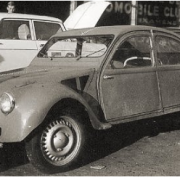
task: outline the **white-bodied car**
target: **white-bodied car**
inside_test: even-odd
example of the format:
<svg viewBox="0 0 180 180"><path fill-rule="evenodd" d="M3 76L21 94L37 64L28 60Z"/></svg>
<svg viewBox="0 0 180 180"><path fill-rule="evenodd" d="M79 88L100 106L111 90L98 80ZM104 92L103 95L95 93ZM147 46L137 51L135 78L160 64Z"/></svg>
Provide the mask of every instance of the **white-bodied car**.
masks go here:
<svg viewBox="0 0 180 180"><path fill-rule="evenodd" d="M60 19L46 16L33 15L13 13L13 14L4 13L0 13L0 73L19 69L27 67L31 62L50 37L58 31L63 31L71 29L77 29L81 28L94 27L103 13L110 3L108 2L87 2L77 7L74 12L70 15L64 23Z"/></svg>
<svg viewBox="0 0 180 180"><path fill-rule="evenodd" d="M36 56L38 52L51 36L55 34L58 31L65 31L65 27L60 19L46 16L33 15L13 13L13 14L4 13L0 13L0 72L10 71L16 69L27 67L35 56Z"/></svg>

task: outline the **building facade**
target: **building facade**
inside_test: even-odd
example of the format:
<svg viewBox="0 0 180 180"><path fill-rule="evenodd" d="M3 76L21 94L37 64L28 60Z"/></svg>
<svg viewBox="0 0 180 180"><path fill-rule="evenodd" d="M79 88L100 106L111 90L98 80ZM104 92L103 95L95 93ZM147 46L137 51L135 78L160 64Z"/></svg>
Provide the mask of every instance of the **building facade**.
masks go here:
<svg viewBox="0 0 180 180"><path fill-rule="evenodd" d="M167 27L171 26L175 27L179 26L179 1L107 1L112 3L108 6L99 20L96 26L115 25L128 25L126 24L148 25L162 27ZM80 5L88 1L15 1L16 7L16 12L21 13L31 14L44 15L56 17L64 21L65 21L68 16ZM7 12L6 8L8 1L0 1L0 12Z"/></svg>

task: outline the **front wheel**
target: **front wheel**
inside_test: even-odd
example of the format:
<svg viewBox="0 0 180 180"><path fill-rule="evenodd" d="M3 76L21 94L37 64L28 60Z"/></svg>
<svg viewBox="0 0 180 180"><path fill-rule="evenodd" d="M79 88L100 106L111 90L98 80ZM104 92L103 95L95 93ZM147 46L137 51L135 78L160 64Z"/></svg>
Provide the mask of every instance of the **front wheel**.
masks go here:
<svg viewBox="0 0 180 180"><path fill-rule="evenodd" d="M80 120L81 119L71 115L64 115L51 121L35 136L28 142L27 141L26 147L27 155L31 163L40 170L47 173L47 172L51 173L59 171L63 171L68 170L72 165L76 164L84 150L85 140L86 137L84 127Z"/></svg>

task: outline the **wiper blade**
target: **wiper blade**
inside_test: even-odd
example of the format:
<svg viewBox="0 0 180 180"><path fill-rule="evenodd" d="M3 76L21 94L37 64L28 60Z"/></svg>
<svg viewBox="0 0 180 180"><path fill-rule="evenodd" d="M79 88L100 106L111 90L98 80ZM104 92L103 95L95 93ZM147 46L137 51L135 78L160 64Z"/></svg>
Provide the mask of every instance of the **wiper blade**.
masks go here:
<svg viewBox="0 0 180 180"><path fill-rule="evenodd" d="M105 50L105 48L103 48L99 50L89 54L84 57L88 57L99 52L103 50ZM76 59L77 61L83 57L80 55L76 57L78 58Z"/></svg>
<svg viewBox="0 0 180 180"><path fill-rule="evenodd" d="M86 57L88 57L101 51L105 49L106 48L103 48L99 50L85 56Z"/></svg>

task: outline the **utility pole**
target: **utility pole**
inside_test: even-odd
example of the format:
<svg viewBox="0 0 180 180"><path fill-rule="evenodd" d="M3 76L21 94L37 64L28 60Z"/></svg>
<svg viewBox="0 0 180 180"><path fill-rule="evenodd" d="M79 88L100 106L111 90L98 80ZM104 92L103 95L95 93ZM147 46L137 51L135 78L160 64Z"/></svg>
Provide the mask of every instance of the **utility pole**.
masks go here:
<svg viewBox="0 0 180 180"><path fill-rule="evenodd" d="M131 25L137 25L137 14L138 8L138 4L136 0L133 0L132 2L132 6L131 19Z"/></svg>
<svg viewBox="0 0 180 180"><path fill-rule="evenodd" d="M70 16L73 12L77 7L77 1L71 1L70 4Z"/></svg>

